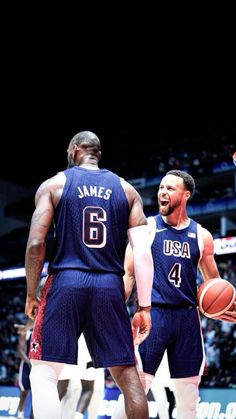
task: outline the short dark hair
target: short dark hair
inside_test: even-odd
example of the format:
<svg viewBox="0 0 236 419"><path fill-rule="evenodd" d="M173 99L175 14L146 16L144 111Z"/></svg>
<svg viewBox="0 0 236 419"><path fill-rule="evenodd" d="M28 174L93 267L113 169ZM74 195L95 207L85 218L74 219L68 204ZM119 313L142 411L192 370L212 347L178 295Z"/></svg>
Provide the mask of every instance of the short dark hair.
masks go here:
<svg viewBox="0 0 236 419"><path fill-rule="evenodd" d="M195 190L195 182L193 178L189 173L179 170L171 170L167 172L166 175L173 175L182 178L185 186L186 190L190 191L190 192L192 196Z"/></svg>
<svg viewBox="0 0 236 419"><path fill-rule="evenodd" d="M93 148L95 152L99 152L101 149L101 144L99 139L97 135L94 133L90 131L82 131L73 136L74 137L70 140L72 144L76 144L81 147L87 148L89 147Z"/></svg>

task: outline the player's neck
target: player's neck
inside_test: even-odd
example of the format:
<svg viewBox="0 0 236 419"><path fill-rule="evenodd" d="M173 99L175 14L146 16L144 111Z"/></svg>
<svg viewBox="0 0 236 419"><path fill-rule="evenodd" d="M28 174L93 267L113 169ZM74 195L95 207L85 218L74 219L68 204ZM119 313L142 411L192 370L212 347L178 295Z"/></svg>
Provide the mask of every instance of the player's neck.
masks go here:
<svg viewBox="0 0 236 419"><path fill-rule="evenodd" d="M82 163L84 164L80 164L79 167L80 167L91 170L97 170L100 168L96 165L98 164L90 163Z"/></svg>
<svg viewBox="0 0 236 419"><path fill-rule="evenodd" d="M91 170L97 170L99 169L98 164L98 160L95 155L85 154L81 156L80 157L76 162L79 167L80 167Z"/></svg>
<svg viewBox="0 0 236 419"><path fill-rule="evenodd" d="M185 215L175 217L177 216L174 214L172 214L168 216L162 216L163 220L169 225L178 230L183 229L189 226L190 220L187 215L185 212Z"/></svg>

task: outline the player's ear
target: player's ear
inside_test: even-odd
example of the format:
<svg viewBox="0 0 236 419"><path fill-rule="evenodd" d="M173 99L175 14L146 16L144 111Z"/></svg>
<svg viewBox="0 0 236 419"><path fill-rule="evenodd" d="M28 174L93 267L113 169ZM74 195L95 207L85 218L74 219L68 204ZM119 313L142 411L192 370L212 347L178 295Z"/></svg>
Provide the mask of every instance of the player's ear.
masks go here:
<svg viewBox="0 0 236 419"><path fill-rule="evenodd" d="M191 195L190 191L185 191L184 196L186 199L187 201L189 199Z"/></svg>
<svg viewBox="0 0 236 419"><path fill-rule="evenodd" d="M73 151L76 152L79 148L79 147L75 142L73 145Z"/></svg>

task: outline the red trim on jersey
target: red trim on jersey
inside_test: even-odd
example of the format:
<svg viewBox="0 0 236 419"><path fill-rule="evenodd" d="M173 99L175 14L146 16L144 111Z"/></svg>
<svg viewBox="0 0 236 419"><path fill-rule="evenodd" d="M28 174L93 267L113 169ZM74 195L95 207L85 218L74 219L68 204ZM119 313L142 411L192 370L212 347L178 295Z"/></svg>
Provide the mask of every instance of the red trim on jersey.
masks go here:
<svg viewBox="0 0 236 419"><path fill-rule="evenodd" d="M40 305L39 309L34 326L32 335L31 340L30 347L29 358L32 359L40 360L42 355L42 328L44 317L44 311L48 294L51 288L52 284L53 277L51 274L47 279L43 288Z"/></svg>

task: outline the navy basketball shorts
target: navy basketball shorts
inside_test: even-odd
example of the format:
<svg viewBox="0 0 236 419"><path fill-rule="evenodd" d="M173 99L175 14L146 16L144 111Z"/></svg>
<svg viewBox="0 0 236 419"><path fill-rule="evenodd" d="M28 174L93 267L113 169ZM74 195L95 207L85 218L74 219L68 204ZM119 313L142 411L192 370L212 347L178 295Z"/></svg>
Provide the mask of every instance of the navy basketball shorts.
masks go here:
<svg viewBox="0 0 236 419"><path fill-rule="evenodd" d="M125 365L135 365L135 359L130 317L125 303L123 279L120 275L108 273L99 273L83 272L75 270L65 270L48 277L42 292L41 302L34 326L31 342L29 355L30 359L34 359L72 364L77 364L78 338L83 333L95 368Z"/></svg>
<svg viewBox="0 0 236 419"><path fill-rule="evenodd" d="M152 325L151 331L148 337L139 347L139 351L143 366L143 371L154 376L166 349L167 352L170 374L170 378L182 378L201 375L204 373L205 359L204 346L198 309L195 307L187 308L168 308L152 307L151 311Z"/></svg>
<svg viewBox="0 0 236 419"><path fill-rule="evenodd" d="M19 377L18 379L19 387L22 391L31 389L30 381L29 377L31 369L30 367L25 361L21 360L19 370Z"/></svg>

